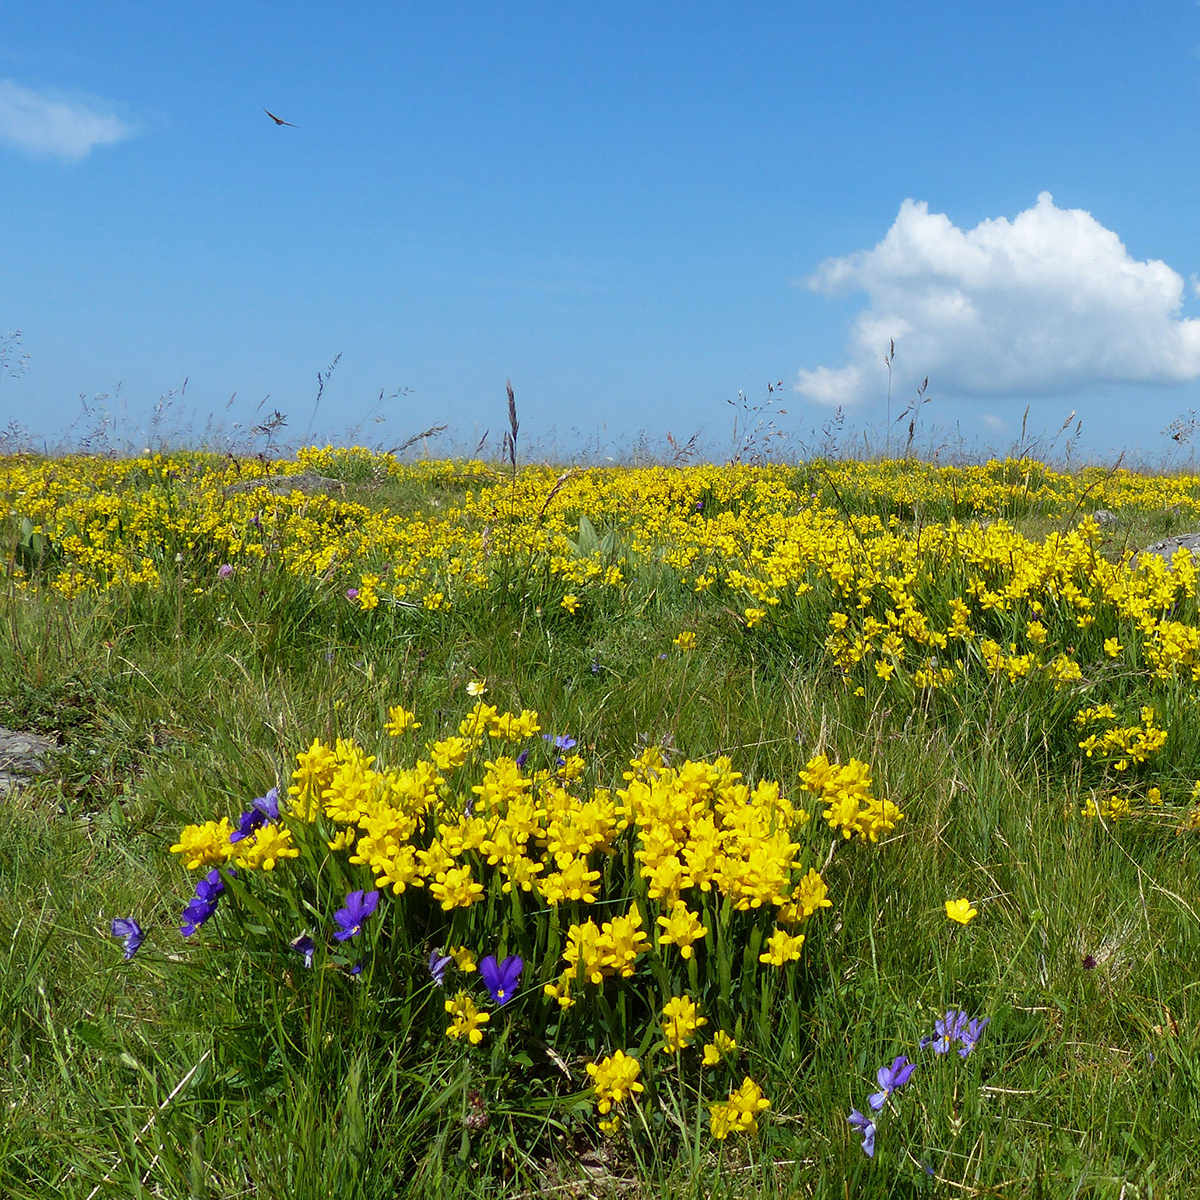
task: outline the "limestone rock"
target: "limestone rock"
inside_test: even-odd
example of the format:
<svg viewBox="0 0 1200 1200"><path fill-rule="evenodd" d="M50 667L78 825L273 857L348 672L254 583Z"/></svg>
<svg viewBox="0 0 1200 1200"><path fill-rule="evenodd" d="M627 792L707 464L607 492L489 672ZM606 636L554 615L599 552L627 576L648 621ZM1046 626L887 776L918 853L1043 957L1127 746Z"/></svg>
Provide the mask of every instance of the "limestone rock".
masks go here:
<svg viewBox="0 0 1200 1200"><path fill-rule="evenodd" d="M44 773L47 769L46 756L57 747L53 738L30 732L16 731L0 726L0 796L6 795L28 781L32 775Z"/></svg>
<svg viewBox="0 0 1200 1200"><path fill-rule="evenodd" d="M1161 558L1169 564L1178 549L1183 548L1189 551L1195 558L1200 552L1200 531L1169 537L1144 548L1138 552L1134 559L1134 564L1142 555L1153 555Z"/></svg>

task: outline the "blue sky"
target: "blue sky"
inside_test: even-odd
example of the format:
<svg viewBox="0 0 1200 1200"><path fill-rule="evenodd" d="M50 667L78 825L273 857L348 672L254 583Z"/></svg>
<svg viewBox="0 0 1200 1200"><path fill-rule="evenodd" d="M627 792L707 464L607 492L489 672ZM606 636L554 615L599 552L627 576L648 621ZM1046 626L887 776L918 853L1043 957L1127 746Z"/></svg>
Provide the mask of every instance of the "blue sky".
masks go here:
<svg viewBox="0 0 1200 1200"><path fill-rule="evenodd" d="M0 376L0 425L15 420L53 441L94 395L133 432L159 397L189 381L173 412L245 427L278 407L295 439L309 426L318 371L342 353L318 410L314 432L389 444L440 421L464 444L503 425L506 377L513 380L525 436L569 448L580 440L702 435L716 454L728 448L736 393L764 401L767 381L784 381L782 426L802 439L844 409L846 424L882 441L887 389L882 357L894 336L893 418L928 374L926 421L979 446L1009 447L1029 405L1029 428L1053 430L1075 409L1089 453L1164 452L1163 429L1200 400L1200 154L1200 6L1049 3L509 4L326 4L41 2L9 7L0 25L0 332L21 330L27 370ZM276 127L264 107L297 126Z"/></svg>

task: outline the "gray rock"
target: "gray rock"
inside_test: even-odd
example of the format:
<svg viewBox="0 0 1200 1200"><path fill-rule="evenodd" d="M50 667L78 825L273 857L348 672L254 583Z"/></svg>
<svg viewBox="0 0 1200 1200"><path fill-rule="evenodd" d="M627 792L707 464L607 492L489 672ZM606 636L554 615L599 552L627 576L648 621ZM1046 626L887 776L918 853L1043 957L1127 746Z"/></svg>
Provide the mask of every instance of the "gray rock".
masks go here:
<svg viewBox="0 0 1200 1200"><path fill-rule="evenodd" d="M27 783L32 776L43 773L48 769L47 757L57 746L53 738L30 732L16 731L0 726L0 797L5 796L23 784Z"/></svg>
<svg viewBox="0 0 1200 1200"><path fill-rule="evenodd" d="M1169 564L1177 550L1181 548L1188 550L1195 558L1200 552L1200 532L1192 532L1167 538L1144 548L1138 552L1133 561L1135 565L1143 555L1150 555L1160 557Z"/></svg>
<svg viewBox="0 0 1200 1200"><path fill-rule="evenodd" d="M344 492L344 485L338 480L322 476L313 471L304 471L298 474L277 475L241 480L229 485L225 489L226 495L251 492L261 487L274 495L288 495L295 490L307 495L326 494L336 491Z"/></svg>
<svg viewBox="0 0 1200 1200"><path fill-rule="evenodd" d="M1116 514L1109 510L1105 509L1098 509L1092 514L1092 518L1099 526L1104 527L1114 525L1118 523L1119 519Z"/></svg>

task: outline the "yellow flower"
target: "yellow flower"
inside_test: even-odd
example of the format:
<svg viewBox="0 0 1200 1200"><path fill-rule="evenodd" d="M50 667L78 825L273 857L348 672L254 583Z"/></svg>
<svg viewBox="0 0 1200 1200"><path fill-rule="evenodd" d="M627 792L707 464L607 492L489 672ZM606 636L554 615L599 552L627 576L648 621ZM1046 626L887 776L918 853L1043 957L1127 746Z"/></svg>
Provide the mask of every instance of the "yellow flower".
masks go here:
<svg viewBox="0 0 1200 1200"><path fill-rule="evenodd" d="M579 605L579 598L573 593L566 593L560 602L560 606L570 614L574 615Z"/></svg>
<svg viewBox="0 0 1200 1200"><path fill-rule="evenodd" d="M770 1107L770 1102L763 1094L760 1087L747 1075L741 1086L730 1093L728 1101L710 1105L710 1125L712 1136L718 1140L725 1140L731 1132L746 1134L757 1132L757 1115Z"/></svg>
<svg viewBox="0 0 1200 1200"><path fill-rule="evenodd" d="M780 967L789 962L798 960L805 938L803 934L792 936L785 931L777 929L768 940L766 951L759 956L759 962Z"/></svg>
<svg viewBox="0 0 1200 1200"><path fill-rule="evenodd" d="M487 692L486 679L470 680L465 687L468 695L473 698L477 698L482 696Z"/></svg>
<svg viewBox="0 0 1200 1200"><path fill-rule="evenodd" d="M446 1032L447 1036L452 1039L466 1038L471 1044L476 1045L482 1041L484 1031L479 1027L490 1020L490 1014L478 1010L469 995L464 991L460 991L453 998L445 1001L444 1010L454 1018Z"/></svg>
<svg viewBox="0 0 1200 1200"><path fill-rule="evenodd" d="M472 972L477 969L475 956L471 950L464 946L460 945L455 947L447 947L445 953L453 959L458 969L466 973Z"/></svg>
<svg viewBox="0 0 1200 1200"><path fill-rule="evenodd" d="M945 909L947 918L963 925L968 924L978 913L967 898L945 901Z"/></svg>
<svg viewBox="0 0 1200 1200"><path fill-rule="evenodd" d="M767 614L766 610L752 607L744 609L747 629L753 628L757 626Z"/></svg>
<svg viewBox="0 0 1200 1200"><path fill-rule="evenodd" d="M299 850L292 845L291 832L288 828L272 824L261 826L252 838L238 843L237 850L241 852L236 859L237 865L249 869L261 867L265 870L273 870L278 859L299 857Z"/></svg>
<svg viewBox="0 0 1200 1200"><path fill-rule="evenodd" d="M170 847L170 852L183 854L187 869L196 869L226 861L234 852L234 847L229 840L233 830L227 818L223 817L218 821L209 821L199 825L191 825L184 828L179 835L180 841Z"/></svg>
<svg viewBox="0 0 1200 1200"><path fill-rule="evenodd" d="M712 1041L705 1045L703 1053L702 1065L706 1067L718 1065L723 1059L732 1055L737 1051L737 1045L735 1039L723 1030L719 1030L714 1035Z"/></svg>
<svg viewBox="0 0 1200 1200"><path fill-rule="evenodd" d="M631 1094L643 1092L644 1088L638 1081L641 1069L639 1061L634 1057L626 1055L621 1049L597 1063L588 1063L586 1069L593 1080L593 1088L597 1101L597 1109L602 1114L608 1114L614 1105L623 1103ZM614 1121L613 1129L617 1128Z"/></svg>
<svg viewBox="0 0 1200 1200"><path fill-rule="evenodd" d="M1104 651L1107 656L1115 659L1121 654L1124 648L1116 637L1105 638L1103 645Z"/></svg>
<svg viewBox="0 0 1200 1200"><path fill-rule="evenodd" d="M456 907L468 908L483 897L483 886L473 879L471 867L469 865L462 867L452 867L444 872L438 872L433 883L429 884L429 894L440 903L443 910L450 911Z"/></svg>
<svg viewBox="0 0 1200 1200"><path fill-rule="evenodd" d="M770 1108L770 1102L763 1094L760 1087L747 1075L741 1086L729 1094L728 1105L735 1130L747 1134L757 1132L757 1123L756 1118L759 1113Z"/></svg>
<svg viewBox="0 0 1200 1200"><path fill-rule="evenodd" d="M656 923L664 929L659 938L660 945L674 944L678 946L682 957L689 960L693 954L693 943L704 938L708 931L700 922L698 915L689 910L685 901L678 899L674 901L671 917L659 916Z"/></svg>
<svg viewBox="0 0 1200 1200"><path fill-rule="evenodd" d="M421 724L415 718L415 713L407 711L403 706L394 706L389 709L389 720L384 726L384 730L391 736L399 736L409 730L416 730L421 728Z"/></svg>
<svg viewBox="0 0 1200 1200"><path fill-rule="evenodd" d="M733 1113L729 1105L725 1103L710 1104L710 1131L713 1138L717 1140L726 1140L733 1127Z"/></svg>
<svg viewBox="0 0 1200 1200"><path fill-rule="evenodd" d="M691 631L684 631L675 637L673 644L683 651L689 651L694 649L697 644L697 635Z"/></svg>
<svg viewBox="0 0 1200 1200"><path fill-rule="evenodd" d="M663 1049L667 1053L674 1053L689 1045L699 1027L707 1024L707 1019L698 1015L694 1002L687 996L671 998L663 1008L663 1028L666 1044Z"/></svg>

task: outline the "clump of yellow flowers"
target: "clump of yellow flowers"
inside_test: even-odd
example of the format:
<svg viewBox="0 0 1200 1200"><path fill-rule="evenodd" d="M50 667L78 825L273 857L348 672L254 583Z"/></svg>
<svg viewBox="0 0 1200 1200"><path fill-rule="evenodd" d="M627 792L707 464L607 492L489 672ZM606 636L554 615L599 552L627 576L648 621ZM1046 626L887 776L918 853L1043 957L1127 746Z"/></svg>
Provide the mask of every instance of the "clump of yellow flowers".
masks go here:
<svg viewBox="0 0 1200 1200"><path fill-rule="evenodd" d="M419 742L424 722L404 704L389 707L384 729L400 760L386 765L352 739L314 740L298 754L285 801L274 790L234 823L223 817L184 828L172 848L192 871L217 868L200 887L191 911L208 920L223 889L245 894L284 862L312 895L347 896L327 962L350 967L349 940L374 938L374 954L428 958L431 986L441 986L450 967L463 985L443 1003L445 1037L467 1047L480 1046L496 1026L498 1013L537 1007L557 1029L562 1053L577 1053L572 1032L601 1028L613 1049L587 1065L604 1133L620 1129L618 1111L664 1070L622 1049L657 1035L657 1059L678 1069L727 1071L747 1031L740 1020L694 1048L704 1029L730 1020L770 975L784 986L806 943L805 924L832 903L820 872L806 861L814 822L777 781L746 782L729 757L673 762L654 744L630 758L617 788L583 785L589 769L570 736L542 734L543 718L534 710L505 711L487 702L483 680L470 687L473 703L448 734ZM821 753L801 772L801 787L823 801L830 825L869 844L895 828L902 815L895 804L875 798L869 767L854 759L842 765ZM710 1112L713 1137L752 1133L769 1102L749 1076ZM311 961L322 952L319 931L295 940Z"/></svg>

